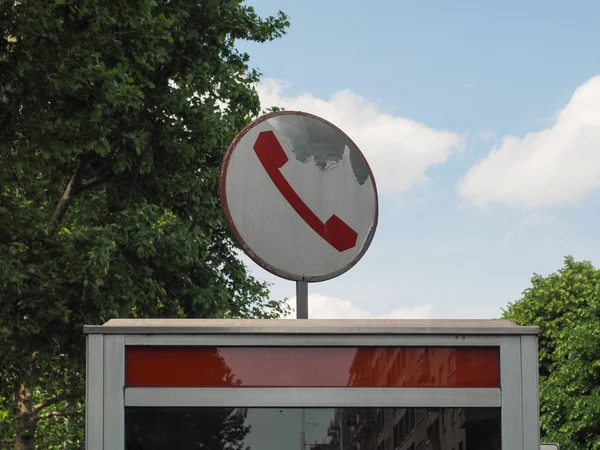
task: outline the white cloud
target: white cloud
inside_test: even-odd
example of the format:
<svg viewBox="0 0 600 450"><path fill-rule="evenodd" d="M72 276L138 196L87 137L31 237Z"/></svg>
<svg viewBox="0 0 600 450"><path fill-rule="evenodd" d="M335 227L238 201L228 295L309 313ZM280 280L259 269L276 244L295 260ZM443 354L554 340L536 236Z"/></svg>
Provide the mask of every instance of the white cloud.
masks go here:
<svg viewBox="0 0 600 450"><path fill-rule="evenodd" d="M428 304L394 309L390 312L382 316L373 316L367 311L354 304L349 300L326 296L319 294L309 294L308 302L309 310L309 318L314 319L364 319L369 318L392 319L422 319L429 318L433 309L432 305ZM292 310L288 318L295 318L296 297L293 297L287 301Z"/></svg>
<svg viewBox="0 0 600 450"><path fill-rule="evenodd" d="M358 146L365 155L371 166L380 192L390 194L404 191L427 181L426 171L432 165L444 163L450 156L453 150L462 149L464 145L464 138L454 133L435 130L425 125L409 119L384 113L372 102L348 90L341 91L333 94L329 100L318 98L310 94L303 94L296 96L285 96L285 89L287 85L277 80L265 79L257 87L263 108L275 106L312 113L329 121L342 129Z"/></svg>
<svg viewBox="0 0 600 450"><path fill-rule="evenodd" d="M466 175L458 184L457 188L460 195L479 206L495 203L502 203L533 208L554 206L582 200L593 191L600 187L600 76L596 76L578 88L567 105L556 116L552 127L528 134L524 137L505 136L500 145L493 148L486 158L470 169Z"/></svg>

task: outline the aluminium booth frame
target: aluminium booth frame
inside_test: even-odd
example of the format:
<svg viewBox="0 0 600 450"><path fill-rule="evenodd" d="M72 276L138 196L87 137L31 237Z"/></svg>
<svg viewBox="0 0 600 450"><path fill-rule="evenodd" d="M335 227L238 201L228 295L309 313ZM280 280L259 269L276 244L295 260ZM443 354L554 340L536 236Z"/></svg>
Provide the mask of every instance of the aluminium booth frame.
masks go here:
<svg viewBox="0 0 600 450"><path fill-rule="evenodd" d="M540 450L537 336L539 327L521 327L504 320L216 320L191 319L114 319L101 326L85 326L87 340L86 397L86 450L125 450L125 407L193 407L197 406L218 407L413 407L417 408L438 407L500 407L502 450ZM424 387L379 388L375 387L301 388L277 387L262 388L248 387L127 387L125 377L125 353L129 346L296 347L494 347L499 348L500 388L430 388Z"/></svg>

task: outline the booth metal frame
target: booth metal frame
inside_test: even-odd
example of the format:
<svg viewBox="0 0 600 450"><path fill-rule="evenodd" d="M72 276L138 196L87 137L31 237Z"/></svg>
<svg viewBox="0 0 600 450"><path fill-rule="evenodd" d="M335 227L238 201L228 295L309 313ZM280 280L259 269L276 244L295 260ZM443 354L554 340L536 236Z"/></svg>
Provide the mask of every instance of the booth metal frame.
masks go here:
<svg viewBox="0 0 600 450"><path fill-rule="evenodd" d="M103 325L85 327L87 343L86 450L125 450L125 408L129 406L146 407L333 407L501 407L501 438L503 450L540 450L537 335L538 327L521 327L504 320L216 320L191 319L114 319ZM441 347L498 347L500 356L500 388L274 388L221 387L217 388L128 388L125 384L125 358L126 346L207 346L392 347L396 346Z"/></svg>

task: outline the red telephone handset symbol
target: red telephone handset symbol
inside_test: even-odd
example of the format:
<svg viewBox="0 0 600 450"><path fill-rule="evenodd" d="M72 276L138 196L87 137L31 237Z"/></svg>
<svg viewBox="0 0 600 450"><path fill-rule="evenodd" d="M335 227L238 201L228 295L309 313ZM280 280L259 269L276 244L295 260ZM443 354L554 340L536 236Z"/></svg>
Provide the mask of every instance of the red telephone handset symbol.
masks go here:
<svg viewBox="0 0 600 450"><path fill-rule="evenodd" d="M273 131L262 131L259 135L253 147L255 152L270 178L284 197L304 221L321 237L340 252L353 248L356 244L358 233L337 216L333 214L324 224L298 195L283 175L280 170L289 160Z"/></svg>

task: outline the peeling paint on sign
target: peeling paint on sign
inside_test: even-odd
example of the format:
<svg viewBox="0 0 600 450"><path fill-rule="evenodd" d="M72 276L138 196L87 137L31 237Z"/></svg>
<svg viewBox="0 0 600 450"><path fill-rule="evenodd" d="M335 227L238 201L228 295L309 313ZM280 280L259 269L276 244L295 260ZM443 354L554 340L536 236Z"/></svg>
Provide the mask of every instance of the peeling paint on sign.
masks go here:
<svg viewBox="0 0 600 450"><path fill-rule="evenodd" d="M342 134L324 122L312 120L308 117L300 115L286 115L273 117L267 120L271 126L285 136L298 161L306 163L312 160L319 169L327 171L341 164L345 153L349 152L350 163L358 184L363 185L370 175L364 159L354 144Z"/></svg>

